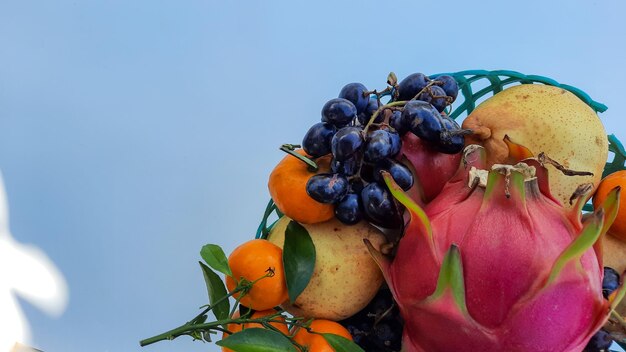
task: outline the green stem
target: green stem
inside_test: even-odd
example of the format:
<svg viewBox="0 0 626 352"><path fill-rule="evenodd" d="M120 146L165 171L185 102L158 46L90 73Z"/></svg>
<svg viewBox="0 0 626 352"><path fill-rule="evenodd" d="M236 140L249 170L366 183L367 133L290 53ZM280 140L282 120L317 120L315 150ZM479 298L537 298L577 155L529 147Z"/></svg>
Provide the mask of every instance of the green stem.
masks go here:
<svg viewBox="0 0 626 352"><path fill-rule="evenodd" d="M284 152L289 154L295 157L301 161L307 164L311 171L316 172L317 172L319 168L317 164L312 160L307 157L296 152L295 153L295 149L300 147L300 145L284 144L279 148L279 149Z"/></svg>
<svg viewBox="0 0 626 352"><path fill-rule="evenodd" d="M179 336L188 334L199 329L205 330L208 328L225 332L229 331L219 326L233 322L239 319L230 319L208 323L198 324L194 324L198 319L224 300L228 299L238 292L249 290L255 283L264 278L273 276L274 274L273 270L268 270L265 275L262 276L253 281L242 281L238 283L237 287L226 295L217 300L213 305L209 305L198 315L188 322L176 328L150 338L139 341L142 347L163 340L171 340ZM234 309L231 311L229 317L233 317ZM233 306L237 307L241 294L237 299L237 304Z"/></svg>
<svg viewBox="0 0 626 352"><path fill-rule="evenodd" d="M272 315L256 319L244 318L231 318L207 323L195 324L186 324L163 333L140 341L140 345L142 348L151 344L165 340L172 340L180 336L188 335L195 331L215 330L227 333L231 333L230 331L221 327L230 324L236 324L257 323L263 325L270 323L293 324L298 325L298 319L292 319L288 318L284 320L273 319L282 313L277 313Z"/></svg>

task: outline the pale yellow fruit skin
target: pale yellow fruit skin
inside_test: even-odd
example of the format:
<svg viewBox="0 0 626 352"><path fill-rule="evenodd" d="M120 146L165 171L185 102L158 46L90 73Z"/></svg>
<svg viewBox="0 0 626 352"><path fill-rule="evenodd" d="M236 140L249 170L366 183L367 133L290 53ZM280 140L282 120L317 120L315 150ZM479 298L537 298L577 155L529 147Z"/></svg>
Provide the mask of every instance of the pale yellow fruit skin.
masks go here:
<svg viewBox="0 0 626 352"><path fill-rule="evenodd" d="M595 189L599 184L608 154L608 141L605 129L594 110L569 91L556 87L538 84L523 84L506 89L481 103L463 122L463 128L471 129L477 134L466 137L466 144L475 143L486 146L489 164L508 162L508 148L502 139L507 135L515 143L525 146L536 156L542 152L571 170L592 172L594 176L566 176L551 165L546 166L549 170L549 181L552 195L566 207L570 207L569 199L578 186L583 183L593 183Z"/></svg>
<svg viewBox="0 0 626 352"><path fill-rule="evenodd" d="M377 229L365 222L350 226L343 224L334 218L323 223L309 224L301 224L307 229L316 249L316 261L313 274L308 285L292 305L286 302L281 306L287 311L295 316L322 318L336 321L350 317L365 307L376 294L383 282L383 277L379 268L372 258L362 239L368 239L374 247L380 250L380 246L386 242L384 235ZM268 237L269 241L283 248L286 227L291 219L283 217L276 223Z"/></svg>

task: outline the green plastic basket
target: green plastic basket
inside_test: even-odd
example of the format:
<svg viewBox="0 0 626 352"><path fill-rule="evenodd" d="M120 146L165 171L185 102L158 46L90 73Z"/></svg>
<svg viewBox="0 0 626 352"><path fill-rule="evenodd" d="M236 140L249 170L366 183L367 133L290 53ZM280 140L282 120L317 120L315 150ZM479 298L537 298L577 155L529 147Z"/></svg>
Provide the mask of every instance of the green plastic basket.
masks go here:
<svg viewBox="0 0 626 352"><path fill-rule="evenodd" d="M521 84L542 84L559 87L573 93L598 113L602 113L607 110L607 106L594 100L583 91L575 87L560 83L547 77L536 75L526 75L515 71L503 70L488 71L484 70L468 70L451 73L442 73L431 75L430 79L445 75L451 75L458 83L460 94L455 103L457 105L448 115L455 119L462 118L472 112L480 101L484 100L510 86ZM608 138L609 144L609 157L604 169L603 177L613 172L626 169L626 152L622 144L615 135L611 134ZM257 230L256 238L265 238L273 225L268 219L275 213L278 217L282 216L271 199L270 199L261 222ZM587 204L585 210L592 210L591 204Z"/></svg>

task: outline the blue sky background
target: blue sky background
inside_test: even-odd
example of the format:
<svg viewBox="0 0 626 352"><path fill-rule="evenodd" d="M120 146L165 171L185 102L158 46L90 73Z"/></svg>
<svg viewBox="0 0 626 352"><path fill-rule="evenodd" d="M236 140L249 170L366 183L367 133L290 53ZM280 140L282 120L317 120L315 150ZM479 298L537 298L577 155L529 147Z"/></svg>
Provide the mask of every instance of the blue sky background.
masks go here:
<svg viewBox="0 0 626 352"><path fill-rule="evenodd" d="M626 79L626 3L620 0L592 1L445 1L343 2L335 1L293 2L143 1L0 1L0 163L9 196L12 232L18 241L40 246L67 276L70 292L69 308L60 319L51 319L22 301L33 330L35 347L48 351L219 351L217 347L183 338L140 349L138 340L177 326L193 316L207 298L198 262L201 245L215 242L228 251L253 236L268 197L266 177L283 155L277 148L284 142L299 143L308 127L319 120L320 107L346 84L357 80L372 88L383 88L388 71L395 71L400 78L414 72L432 73L470 69L509 69L547 76L578 87L610 107L601 117L608 131L626 142L624 86Z"/></svg>

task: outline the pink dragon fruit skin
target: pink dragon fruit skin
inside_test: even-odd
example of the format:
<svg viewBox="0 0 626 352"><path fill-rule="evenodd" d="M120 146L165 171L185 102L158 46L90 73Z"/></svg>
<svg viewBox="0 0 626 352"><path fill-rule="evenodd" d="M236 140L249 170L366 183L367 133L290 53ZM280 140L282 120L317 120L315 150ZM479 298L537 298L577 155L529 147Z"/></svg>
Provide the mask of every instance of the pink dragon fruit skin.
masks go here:
<svg viewBox="0 0 626 352"><path fill-rule="evenodd" d="M408 194L413 200L419 204L423 204L430 201L437 196L448 180L455 174L461 158L461 154L447 154L441 153L412 133L407 133L402 138L402 149L401 154L408 162L412 166L416 181L412 190L409 190ZM438 177L431 177L434 173Z"/></svg>
<svg viewBox="0 0 626 352"><path fill-rule="evenodd" d="M574 210L567 211L549 193L546 170L535 159L525 160L526 165L535 167L537 177L526 180L524 175L515 169L505 168L501 171L490 171L485 189L474 182L469 171L473 167L480 169L484 164L484 150L480 147L468 148L458 173L449 180L437 197L422 209L397 187L387 174L385 179L393 194L410 211L410 221L398 246L395 258L391 261L370 246L370 250L381 267L405 321L403 336L403 352L420 351L581 351L589 339L605 323L609 313L609 304L601 295L602 271L601 257L595 252L593 245L614 219L617 211L619 188L613 191L601 209L581 222L581 209L587 199L580 197Z"/></svg>

